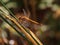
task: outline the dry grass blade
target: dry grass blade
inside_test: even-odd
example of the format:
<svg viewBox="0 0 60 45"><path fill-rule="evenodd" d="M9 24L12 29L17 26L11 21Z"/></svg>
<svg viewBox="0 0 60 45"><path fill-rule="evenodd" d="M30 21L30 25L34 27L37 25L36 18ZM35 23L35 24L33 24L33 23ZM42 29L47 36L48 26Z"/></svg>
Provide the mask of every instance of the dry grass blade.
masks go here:
<svg viewBox="0 0 60 45"><path fill-rule="evenodd" d="M15 24L19 29L21 29L22 32L26 35L27 38L29 38L29 40L31 40L34 43L34 45L40 44L39 45L42 44L30 30L27 30L27 28L24 28L14 18L11 18L8 16L5 15L5 16L7 19L11 20L13 23L15 23ZM27 31L26 30L27 30Z"/></svg>
<svg viewBox="0 0 60 45"><path fill-rule="evenodd" d="M22 28L19 24L14 18L10 18L10 17L5 15L7 19L11 20L14 24L15 22L15 24L26 36L26 37L34 43L34 45L38 45L37 44L34 40L30 35L30 34L26 32L24 28Z"/></svg>

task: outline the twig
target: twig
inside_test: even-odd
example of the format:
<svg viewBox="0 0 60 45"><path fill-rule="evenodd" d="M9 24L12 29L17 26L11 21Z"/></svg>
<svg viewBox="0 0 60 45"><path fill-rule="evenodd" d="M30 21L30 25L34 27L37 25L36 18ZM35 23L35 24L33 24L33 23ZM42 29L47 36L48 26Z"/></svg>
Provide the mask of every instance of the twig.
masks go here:
<svg viewBox="0 0 60 45"><path fill-rule="evenodd" d="M25 19L35 24L39 24L39 23L25 16L19 16L19 18Z"/></svg>

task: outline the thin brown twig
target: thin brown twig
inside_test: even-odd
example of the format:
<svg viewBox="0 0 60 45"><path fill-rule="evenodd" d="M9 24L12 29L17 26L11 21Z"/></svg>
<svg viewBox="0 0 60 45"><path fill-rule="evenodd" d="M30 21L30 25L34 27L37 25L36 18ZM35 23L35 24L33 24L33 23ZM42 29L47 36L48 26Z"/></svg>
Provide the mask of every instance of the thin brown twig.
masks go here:
<svg viewBox="0 0 60 45"><path fill-rule="evenodd" d="M19 18L25 19L35 24L39 24L39 23L25 16L19 16Z"/></svg>

